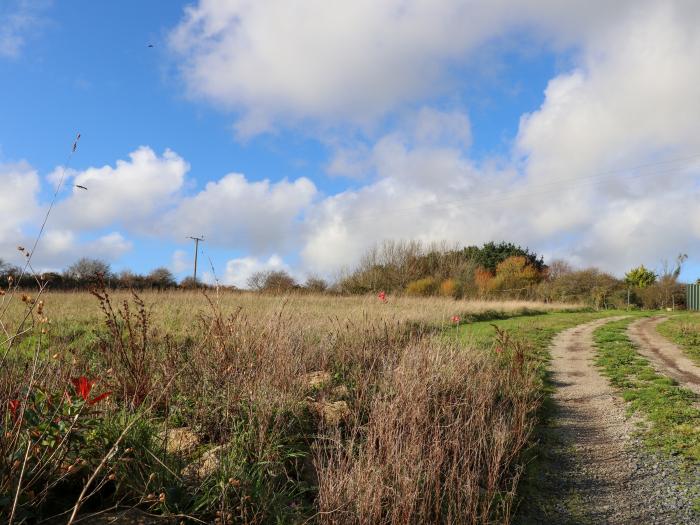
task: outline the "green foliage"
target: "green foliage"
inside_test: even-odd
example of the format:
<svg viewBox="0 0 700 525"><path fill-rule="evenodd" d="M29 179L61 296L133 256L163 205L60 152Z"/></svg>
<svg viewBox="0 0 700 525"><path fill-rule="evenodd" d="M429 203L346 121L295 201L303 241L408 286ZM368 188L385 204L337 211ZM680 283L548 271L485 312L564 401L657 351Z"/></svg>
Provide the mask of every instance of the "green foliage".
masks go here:
<svg viewBox="0 0 700 525"><path fill-rule="evenodd" d="M536 269L539 272L543 272L546 268L542 257L531 251L527 248L523 248L512 243L504 242L497 243L489 242L484 244L481 248L474 246L465 247L462 251L464 258L475 261L482 267L495 274L499 264L511 257L524 257L529 265Z"/></svg>
<svg viewBox="0 0 700 525"><path fill-rule="evenodd" d="M657 277L656 273L648 269L643 265L641 265L631 270L625 274L625 283L629 285L644 288L653 284L656 282Z"/></svg>
<svg viewBox="0 0 700 525"><path fill-rule="evenodd" d="M95 448L90 437L101 422L98 406L106 397L106 392L97 396L91 394L92 382L83 377L75 380L75 390L69 388L59 392L48 392L39 388L24 388L15 399L8 400L8 410L0 415L0 432L5 436L14 436L12 448L2 449L0 460L0 520L9 515L15 491L22 469L32 475L23 477L23 487L17 507L20 519L28 519L35 516L39 506L60 486L68 486L96 464L92 460L104 452L101 447Z"/></svg>

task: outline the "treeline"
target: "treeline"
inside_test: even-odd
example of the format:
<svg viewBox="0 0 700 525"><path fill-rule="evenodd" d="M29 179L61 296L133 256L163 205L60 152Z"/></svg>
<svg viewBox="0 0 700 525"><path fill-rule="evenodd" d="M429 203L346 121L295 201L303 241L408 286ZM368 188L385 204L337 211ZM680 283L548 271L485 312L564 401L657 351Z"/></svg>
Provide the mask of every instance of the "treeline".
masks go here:
<svg viewBox="0 0 700 525"><path fill-rule="evenodd" d="M262 293L329 293L351 295L383 292L414 296L441 296L462 299L504 300L509 299L582 303L597 308L624 308L631 306L652 309L685 306L685 285L679 282L680 269L688 256L679 255L672 267L666 263L658 274L641 266L631 270L621 279L595 268L576 269L564 261L556 260L546 265L542 256L512 243L504 242L457 248L444 245L425 245L419 242L401 242L387 241L367 252L354 270L345 273L334 284L317 277L309 277L302 285L284 270L257 271L247 281L248 289ZM45 273L40 278L52 290L88 289L99 281L114 289L160 290L195 287L191 276L179 282L167 268L157 268L144 276L126 270L115 274L106 262L97 259L83 258L59 273ZM5 288L19 279L21 270L0 260L0 287ZM35 287L37 276L26 274L21 278L21 287ZM200 281L198 287L208 287Z"/></svg>
<svg viewBox="0 0 700 525"><path fill-rule="evenodd" d="M5 263L0 259L0 287L6 288L19 282L20 287L25 288L36 287L38 283L46 284L49 289L56 290L64 290L87 289L99 283L103 283L110 288L117 289L128 289L145 290L149 289L162 290L180 288L192 288L195 284L192 277L186 278L179 282L170 270L163 267L157 268L144 275L135 273L127 270L117 273L113 272L107 262L98 259L82 258L61 272L47 272L37 275L27 271L22 276L22 269L16 266ZM207 286L198 281L198 287Z"/></svg>
<svg viewBox="0 0 700 525"><path fill-rule="evenodd" d="M681 267L687 256L680 254L673 269L667 263L658 275L642 266L632 270L622 280L597 268L575 269L565 261L557 260L546 266L542 257L528 249L506 242L497 243L489 242L480 247L449 248L444 245L426 247L418 242L386 242L367 253L357 268L339 281L337 287L341 293L358 294L382 291L419 296L441 295L461 299L515 299L582 303L598 308L625 308L629 305L651 309L685 306L685 286L678 281Z"/></svg>

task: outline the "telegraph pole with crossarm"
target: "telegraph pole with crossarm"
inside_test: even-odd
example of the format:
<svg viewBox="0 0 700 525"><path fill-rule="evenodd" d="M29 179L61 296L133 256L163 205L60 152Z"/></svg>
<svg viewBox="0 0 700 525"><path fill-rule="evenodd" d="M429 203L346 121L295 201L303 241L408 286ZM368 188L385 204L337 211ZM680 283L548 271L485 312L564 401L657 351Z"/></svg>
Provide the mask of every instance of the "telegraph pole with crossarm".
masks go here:
<svg viewBox="0 0 700 525"><path fill-rule="evenodd" d="M204 237L197 237L191 236L187 238L194 240L195 242L194 266L194 283L195 289L197 286L197 267L198 249L198 245L200 241L204 241Z"/></svg>

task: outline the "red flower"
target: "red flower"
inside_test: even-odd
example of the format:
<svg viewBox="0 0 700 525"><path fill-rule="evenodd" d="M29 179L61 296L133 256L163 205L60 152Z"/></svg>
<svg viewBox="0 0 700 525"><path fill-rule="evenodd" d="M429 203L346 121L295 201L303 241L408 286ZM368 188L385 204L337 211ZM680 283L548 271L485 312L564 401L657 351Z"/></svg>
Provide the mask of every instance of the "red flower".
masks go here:
<svg viewBox="0 0 700 525"><path fill-rule="evenodd" d="M12 419L16 418L18 409L19 409L21 403L18 399L14 399L9 401L9 408L11 415L14 418Z"/></svg>
<svg viewBox="0 0 700 525"><path fill-rule="evenodd" d="M80 397L90 405L94 405L98 402L103 400L111 394L111 392L106 392L98 396L91 400L89 398L90 393L95 382L94 380L88 380L85 376L81 376L78 378L74 378L71 380L74 386L76 391Z"/></svg>
<svg viewBox="0 0 700 525"><path fill-rule="evenodd" d="M459 324L460 320L460 316L456 315L453 315L451 318L451 322L454 324Z"/></svg>
<svg viewBox="0 0 700 525"><path fill-rule="evenodd" d="M378 295L378 299L382 302L386 302L386 294L384 291L380 291Z"/></svg>
<svg viewBox="0 0 700 525"><path fill-rule="evenodd" d="M503 352L503 348L499 346L498 345L495 349L495 351L497 354L501 354Z"/></svg>

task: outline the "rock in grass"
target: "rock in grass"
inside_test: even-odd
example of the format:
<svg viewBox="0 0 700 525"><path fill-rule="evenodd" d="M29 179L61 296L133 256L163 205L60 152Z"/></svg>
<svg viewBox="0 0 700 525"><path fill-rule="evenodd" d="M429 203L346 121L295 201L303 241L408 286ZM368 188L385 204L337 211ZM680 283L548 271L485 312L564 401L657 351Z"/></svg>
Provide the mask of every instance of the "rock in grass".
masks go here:
<svg viewBox="0 0 700 525"><path fill-rule="evenodd" d="M346 399L349 397L350 393L348 387L345 385L340 385L332 389L331 393L331 397L337 400Z"/></svg>
<svg viewBox="0 0 700 525"><path fill-rule="evenodd" d="M194 431L186 427L169 429L162 431L158 437L163 440L167 454L187 455L192 453L200 443L200 438Z"/></svg>
<svg viewBox="0 0 700 525"><path fill-rule="evenodd" d="M314 371L308 373L303 376L303 383L308 390L316 390L320 389L324 387L331 382L332 378L330 373L325 371Z"/></svg>
<svg viewBox="0 0 700 525"><path fill-rule="evenodd" d="M214 473L221 466L221 458L225 451L225 445L220 445L207 451L199 458L185 467L182 471L182 475L187 478L195 478L202 479Z"/></svg>
<svg viewBox="0 0 700 525"><path fill-rule="evenodd" d="M351 412L350 408L347 402L342 400L340 401L331 402L325 401L313 402L311 405L312 409L317 413L326 424L335 426L348 418Z"/></svg>

